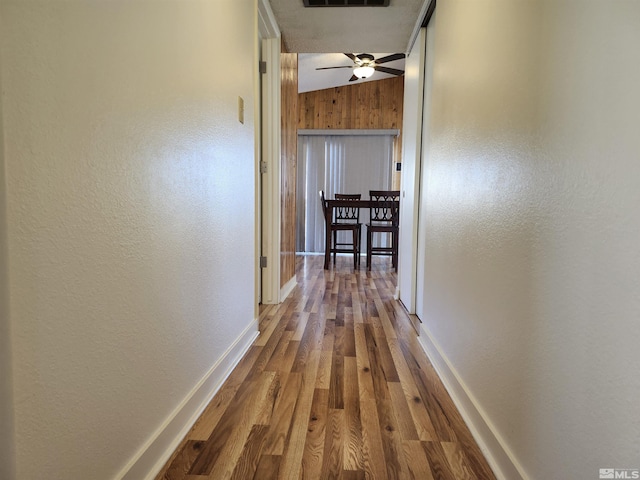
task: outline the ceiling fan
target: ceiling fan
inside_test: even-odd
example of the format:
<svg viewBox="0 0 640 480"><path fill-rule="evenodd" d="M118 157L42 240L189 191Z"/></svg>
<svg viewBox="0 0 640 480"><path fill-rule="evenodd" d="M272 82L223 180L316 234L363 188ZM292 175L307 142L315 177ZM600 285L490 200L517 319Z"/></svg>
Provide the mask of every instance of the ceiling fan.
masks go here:
<svg viewBox="0 0 640 480"><path fill-rule="evenodd" d="M381 66L381 64L405 58L405 54L401 53L396 53L377 59L371 54L363 53L357 55L350 53L343 53L355 63L349 66L341 66L316 68L316 70L321 70L343 68L348 68L353 69L352 77L348 80L351 82L363 78L368 78L376 71L399 76L405 74L402 70Z"/></svg>

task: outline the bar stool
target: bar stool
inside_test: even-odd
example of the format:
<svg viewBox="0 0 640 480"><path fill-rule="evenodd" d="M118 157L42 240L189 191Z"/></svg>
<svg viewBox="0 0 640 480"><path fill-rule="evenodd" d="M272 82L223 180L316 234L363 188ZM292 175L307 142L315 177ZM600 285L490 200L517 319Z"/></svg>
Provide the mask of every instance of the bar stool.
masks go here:
<svg viewBox="0 0 640 480"><path fill-rule="evenodd" d="M354 257L354 268L358 268L360 261L360 250L361 224L359 219L360 209L357 207L333 207L333 218L331 219L332 239L332 244L324 247L330 249L330 253L333 254L333 262L335 266L337 253L352 253ZM361 200L361 194L335 194L335 200ZM351 232L351 237L350 241L346 240L339 241L338 232ZM325 220L327 215L325 202L324 191L320 191L321 203Z"/></svg>
<svg viewBox="0 0 640 480"><path fill-rule="evenodd" d="M367 230L367 269L371 271L372 255L384 255L392 257L392 267L397 270L398 245L399 227L399 211L398 204L400 192L396 190L392 191L372 190L369 192L370 200L390 202L389 204L379 207L370 207L370 223L366 224ZM375 233L386 234L390 234L391 238L391 246L373 246L373 237Z"/></svg>

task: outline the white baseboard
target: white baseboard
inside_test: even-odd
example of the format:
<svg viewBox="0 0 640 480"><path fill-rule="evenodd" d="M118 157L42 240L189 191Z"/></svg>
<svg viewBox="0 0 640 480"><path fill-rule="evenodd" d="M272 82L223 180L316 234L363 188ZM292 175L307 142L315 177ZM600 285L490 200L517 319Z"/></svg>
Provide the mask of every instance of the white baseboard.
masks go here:
<svg viewBox="0 0 640 480"><path fill-rule="evenodd" d="M288 296L293 290L297 284L296 278L295 274L281 289L280 294L280 303L282 303Z"/></svg>
<svg viewBox="0 0 640 480"><path fill-rule="evenodd" d="M258 336L258 320L254 319L222 356L211 368L151 437L115 478L122 480L153 480L184 438L218 390Z"/></svg>
<svg viewBox="0 0 640 480"><path fill-rule="evenodd" d="M462 416L496 476L500 480L528 480L526 474L511 452L470 391L466 386L427 328L422 323L421 332L418 340L441 379L445 387Z"/></svg>

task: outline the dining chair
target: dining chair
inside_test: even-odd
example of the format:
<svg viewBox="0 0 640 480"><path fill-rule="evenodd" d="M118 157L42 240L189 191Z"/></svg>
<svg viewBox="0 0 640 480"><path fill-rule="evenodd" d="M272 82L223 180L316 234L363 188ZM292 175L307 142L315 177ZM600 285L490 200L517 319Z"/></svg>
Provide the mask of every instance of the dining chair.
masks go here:
<svg viewBox="0 0 640 480"><path fill-rule="evenodd" d="M349 253L353 254L354 260L354 268L358 267L360 263L360 250L361 224L359 219L360 211L359 207L345 207L334 207L331 222L332 235L331 240L331 245L324 247L330 249L330 253L333 257L333 262L335 266L337 253ZM361 194L338 194L334 195L336 200L361 200ZM321 202L325 219L327 215L324 191L320 191ZM342 239L338 237L339 232L351 232L351 238Z"/></svg>
<svg viewBox="0 0 640 480"><path fill-rule="evenodd" d="M396 190L370 190L369 195L371 201L382 201L390 203L370 208L370 222L366 224L367 230L367 269L371 271L372 255L382 255L391 256L393 269L397 269L399 226L399 211L398 204L400 192ZM390 235L390 245L384 246L374 246L374 234L380 234L381 243L385 236Z"/></svg>

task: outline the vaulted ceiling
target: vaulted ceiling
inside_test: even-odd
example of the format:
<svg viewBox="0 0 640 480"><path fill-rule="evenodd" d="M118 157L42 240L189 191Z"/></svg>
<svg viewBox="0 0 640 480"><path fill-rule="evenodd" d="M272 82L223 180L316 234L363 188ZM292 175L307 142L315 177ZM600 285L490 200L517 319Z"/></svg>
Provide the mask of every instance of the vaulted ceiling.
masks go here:
<svg viewBox="0 0 640 480"><path fill-rule="evenodd" d="M324 69L318 71L317 68L322 68L338 66L353 66L353 61L342 53L307 54L299 54L298 61L298 90L300 93L345 85L355 84L364 82L381 80L394 77L394 75L377 71L369 78L350 81L353 74L353 70L348 68ZM401 70L404 70L405 60L403 59L396 60L384 63L384 67ZM376 59L384 57L387 53L371 53Z"/></svg>

